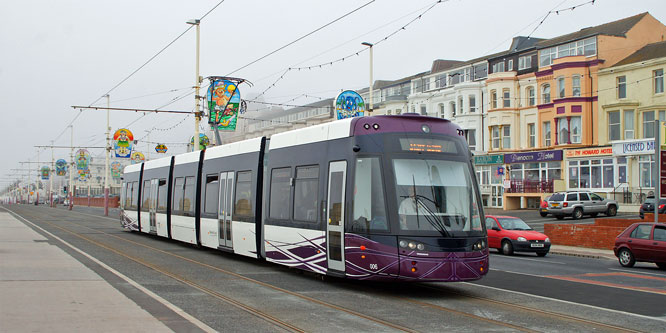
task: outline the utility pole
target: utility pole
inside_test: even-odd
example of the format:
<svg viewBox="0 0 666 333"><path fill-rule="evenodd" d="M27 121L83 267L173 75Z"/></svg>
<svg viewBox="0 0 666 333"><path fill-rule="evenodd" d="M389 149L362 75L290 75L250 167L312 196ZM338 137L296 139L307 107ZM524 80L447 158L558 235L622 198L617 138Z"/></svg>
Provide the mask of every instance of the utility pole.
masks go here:
<svg viewBox="0 0 666 333"><path fill-rule="evenodd" d="M106 141L105 154L106 158L105 163L104 188L104 215L108 217L109 205L109 177L110 143L110 118L109 114L110 100L110 95L106 94L105 96L107 100L106 123Z"/></svg>
<svg viewBox="0 0 666 333"><path fill-rule="evenodd" d="M200 85L201 81L199 72L200 46L200 19L187 20L187 24L196 25L196 55L195 78L195 128L193 140L193 151L199 150L199 128L201 119L200 108L200 98L199 94L200 90Z"/></svg>
<svg viewBox="0 0 666 333"><path fill-rule="evenodd" d="M40 150L38 147L37 156L37 170L38 168L37 178L35 183L36 191L36 198L35 205L38 205L39 203L39 185L41 182L41 173L40 160L39 155L40 157Z"/></svg>
<svg viewBox="0 0 666 333"><path fill-rule="evenodd" d="M146 151L146 161L150 160L150 144L151 146L150 137L150 130L145 130L146 133L147 131L147 138L146 142L147 146Z"/></svg>
<svg viewBox="0 0 666 333"><path fill-rule="evenodd" d="M71 160L69 171L69 181L68 190L69 202L68 209L71 211L73 207L73 176L75 161L74 162L73 129L73 125L70 125L71 130L70 149L71 149L70 154L70 162Z"/></svg>
<svg viewBox="0 0 666 333"><path fill-rule="evenodd" d="M56 207L53 203L53 179L55 175L54 160L53 146L52 148L51 146L51 155L52 161L51 159L50 182L49 195L50 195L49 199L50 203L50 207ZM54 141L52 139L51 144L52 147L54 142Z"/></svg>

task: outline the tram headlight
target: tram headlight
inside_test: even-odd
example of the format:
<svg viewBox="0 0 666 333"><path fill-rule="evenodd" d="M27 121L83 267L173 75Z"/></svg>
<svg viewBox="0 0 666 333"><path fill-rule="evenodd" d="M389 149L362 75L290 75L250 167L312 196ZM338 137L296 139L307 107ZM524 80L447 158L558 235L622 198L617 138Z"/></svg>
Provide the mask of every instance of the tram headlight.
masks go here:
<svg viewBox="0 0 666 333"><path fill-rule="evenodd" d="M485 249L486 247L486 243L485 239L480 239L482 240L478 240L473 246L473 250L476 251L480 251Z"/></svg>
<svg viewBox="0 0 666 333"><path fill-rule="evenodd" d="M412 242L409 242L408 245L409 248L413 250L414 249L416 248L416 243Z"/></svg>
<svg viewBox="0 0 666 333"><path fill-rule="evenodd" d="M418 245L417 243L417 250L422 251L426 248L425 247L424 244L419 243Z"/></svg>
<svg viewBox="0 0 666 333"><path fill-rule="evenodd" d="M403 240L402 240L399 241L399 245L402 249L403 248L407 247L407 241Z"/></svg>

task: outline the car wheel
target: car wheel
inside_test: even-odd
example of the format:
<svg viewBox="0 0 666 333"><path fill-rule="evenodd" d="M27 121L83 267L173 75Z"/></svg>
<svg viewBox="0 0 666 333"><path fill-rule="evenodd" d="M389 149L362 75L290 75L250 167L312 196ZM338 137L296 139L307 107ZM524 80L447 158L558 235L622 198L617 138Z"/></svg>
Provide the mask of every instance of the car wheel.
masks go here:
<svg viewBox="0 0 666 333"><path fill-rule="evenodd" d="M617 213L617 207L614 205L612 205L608 207L606 214L608 216L615 216Z"/></svg>
<svg viewBox="0 0 666 333"><path fill-rule="evenodd" d="M594 218L599 214L597 213L592 213L589 215L593 218Z"/></svg>
<svg viewBox="0 0 666 333"><path fill-rule="evenodd" d="M575 220L577 220L583 217L583 212L581 208L575 208L573 212L572 217Z"/></svg>
<svg viewBox="0 0 666 333"><path fill-rule="evenodd" d="M665 270L666 270L666 262L661 262L663 263L656 263L656 264L660 269Z"/></svg>
<svg viewBox="0 0 666 333"><path fill-rule="evenodd" d="M564 216L562 215L557 215L556 218L558 220L563 220L564 218Z"/></svg>
<svg viewBox="0 0 666 333"><path fill-rule="evenodd" d="M537 252L536 254L540 257L544 257L549 253L546 251L544 252Z"/></svg>
<svg viewBox="0 0 666 333"><path fill-rule="evenodd" d="M507 255L512 255L513 253L513 247L510 241L506 240L505 239L502 243L502 249L501 247L502 254Z"/></svg>
<svg viewBox="0 0 666 333"><path fill-rule="evenodd" d="M541 212L540 213L541 218L542 217L546 217L548 214L549 213Z"/></svg>
<svg viewBox="0 0 666 333"><path fill-rule="evenodd" d="M619 263L624 267L633 267L635 263L635 259L633 255L630 250L626 248L622 248L619 252L618 255Z"/></svg>

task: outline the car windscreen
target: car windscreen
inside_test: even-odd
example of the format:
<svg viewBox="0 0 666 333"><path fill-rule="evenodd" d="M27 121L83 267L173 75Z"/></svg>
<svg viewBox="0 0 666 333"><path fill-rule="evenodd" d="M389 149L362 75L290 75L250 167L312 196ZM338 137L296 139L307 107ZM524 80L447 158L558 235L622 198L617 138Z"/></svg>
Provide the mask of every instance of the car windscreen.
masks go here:
<svg viewBox="0 0 666 333"><path fill-rule="evenodd" d="M558 194L554 194L548 201L563 201L564 199L564 194L560 193L556 193Z"/></svg>
<svg viewBox="0 0 666 333"><path fill-rule="evenodd" d="M498 220L502 227L503 228L507 230L532 230L532 228L527 225L524 221L518 218L498 218Z"/></svg>

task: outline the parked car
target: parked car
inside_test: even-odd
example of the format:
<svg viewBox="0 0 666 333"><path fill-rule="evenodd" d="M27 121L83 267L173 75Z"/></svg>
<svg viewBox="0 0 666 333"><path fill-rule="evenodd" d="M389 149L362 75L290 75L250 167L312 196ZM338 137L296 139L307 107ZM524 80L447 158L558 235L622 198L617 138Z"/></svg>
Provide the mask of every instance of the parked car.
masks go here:
<svg viewBox="0 0 666 333"><path fill-rule="evenodd" d="M541 201L539 209L539 214L540 212L541 217L546 217L548 214L548 210L547 212L548 206L548 201L550 200L551 196L548 196L542 200Z"/></svg>
<svg viewBox="0 0 666 333"><path fill-rule="evenodd" d="M666 270L666 224L662 223L634 223L617 236L615 241L614 252L623 267L633 267L636 262L650 262L655 263L661 270Z"/></svg>
<svg viewBox="0 0 666 333"><path fill-rule="evenodd" d="M506 255L510 255L514 252L536 252L537 255L542 257L548 254L551 244L549 239L545 234L535 231L519 218L508 216L486 216L486 224L488 236L488 247L497 249L502 253Z"/></svg>
<svg viewBox="0 0 666 333"><path fill-rule="evenodd" d="M619 205L617 201L603 198L595 193L584 191L567 191L553 194L548 202L548 207L547 212L553 215L558 219L562 219L566 216L570 216L574 219L579 219L586 215L596 217L599 213L603 213L609 216L616 216Z"/></svg>
<svg viewBox="0 0 666 333"><path fill-rule="evenodd" d="M648 197L639 208L639 215L641 219L643 219L645 213L654 213L654 208L655 198L653 197ZM660 214L665 214L666 212L666 199L660 199L659 201L658 212Z"/></svg>

